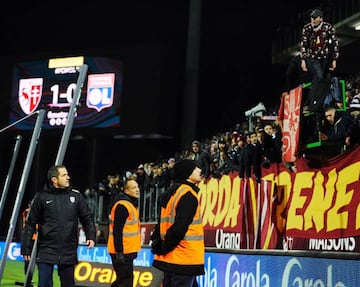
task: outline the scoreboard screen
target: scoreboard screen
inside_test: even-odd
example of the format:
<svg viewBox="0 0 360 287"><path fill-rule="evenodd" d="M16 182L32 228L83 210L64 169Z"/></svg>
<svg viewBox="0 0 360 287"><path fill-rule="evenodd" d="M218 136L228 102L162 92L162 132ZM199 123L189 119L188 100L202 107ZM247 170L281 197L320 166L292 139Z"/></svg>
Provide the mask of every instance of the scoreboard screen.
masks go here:
<svg viewBox="0 0 360 287"><path fill-rule="evenodd" d="M75 94L80 68L85 63L88 67L84 84L82 85L80 98L76 106L73 128L111 128L120 126L120 107L122 87L122 63L118 60L102 57L79 57L58 58L16 63L14 66L9 119L10 124L14 124L14 128L20 130L33 130L36 120L35 112L40 109L45 109L45 116L42 128L47 129L61 128L65 126L72 101Z"/></svg>

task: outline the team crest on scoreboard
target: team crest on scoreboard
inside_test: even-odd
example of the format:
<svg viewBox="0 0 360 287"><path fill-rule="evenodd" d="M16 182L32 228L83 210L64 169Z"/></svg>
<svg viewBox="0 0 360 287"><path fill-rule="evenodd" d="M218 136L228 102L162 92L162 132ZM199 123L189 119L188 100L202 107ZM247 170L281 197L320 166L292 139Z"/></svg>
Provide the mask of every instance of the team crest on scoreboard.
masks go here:
<svg viewBox="0 0 360 287"><path fill-rule="evenodd" d="M31 78L29 79L20 79L19 84L19 92L18 96L19 104L22 110L25 114L30 114L36 110L41 100L43 87L43 78Z"/></svg>
<svg viewBox="0 0 360 287"><path fill-rule="evenodd" d="M99 113L102 109L113 106L114 92L115 74L113 73L108 73L104 74L93 74L88 76L87 95L86 103L88 108L96 109Z"/></svg>

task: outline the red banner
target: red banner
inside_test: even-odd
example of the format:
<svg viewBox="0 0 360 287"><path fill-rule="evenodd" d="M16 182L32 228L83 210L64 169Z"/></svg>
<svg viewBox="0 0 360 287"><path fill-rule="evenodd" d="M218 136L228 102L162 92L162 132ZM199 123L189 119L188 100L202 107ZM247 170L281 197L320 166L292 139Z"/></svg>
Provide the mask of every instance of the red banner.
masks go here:
<svg viewBox="0 0 360 287"><path fill-rule="evenodd" d="M301 108L302 92L302 87L298 87L290 91L290 94L284 92L281 99L281 104L278 112L282 130L283 150L283 160L286 162L295 162L298 149L299 135L299 129Z"/></svg>
<svg viewBox="0 0 360 287"><path fill-rule="evenodd" d="M297 173L289 172L284 165L272 164L269 169L264 169L261 184L257 184L252 178L241 180L235 172L217 179L213 178L200 185L200 195L201 209L205 231L206 246L210 247L227 248L264 249L289 248L296 243L297 238L306 239L308 244L302 248L328 246L332 244L336 247L335 241L350 245L352 250L360 250L358 243L360 235L360 146L349 152L345 152L319 169L309 168L305 158L296 159ZM327 245L312 239L327 239Z"/></svg>

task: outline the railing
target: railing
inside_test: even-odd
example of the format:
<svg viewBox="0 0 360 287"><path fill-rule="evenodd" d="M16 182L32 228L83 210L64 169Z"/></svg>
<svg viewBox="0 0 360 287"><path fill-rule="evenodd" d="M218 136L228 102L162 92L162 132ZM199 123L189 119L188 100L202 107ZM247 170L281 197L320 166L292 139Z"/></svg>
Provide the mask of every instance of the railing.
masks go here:
<svg viewBox="0 0 360 287"><path fill-rule="evenodd" d="M142 191L139 200L139 205L140 219L142 223L154 222L158 220L159 211L157 198L165 191L166 187L160 187L157 185L149 185ZM109 215L111 210L111 202L115 199L111 199L109 195L103 194L97 194L93 198L93 203L88 202L94 214L95 221L99 224L108 224Z"/></svg>
<svg viewBox="0 0 360 287"><path fill-rule="evenodd" d="M143 195L140 199L140 212L141 222L152 222L157 221L159 213L158 202L157 198L158 200L159 195L166 191L164 187L160 187L157 185L153 186L149 186L145 188Z"/></svg>

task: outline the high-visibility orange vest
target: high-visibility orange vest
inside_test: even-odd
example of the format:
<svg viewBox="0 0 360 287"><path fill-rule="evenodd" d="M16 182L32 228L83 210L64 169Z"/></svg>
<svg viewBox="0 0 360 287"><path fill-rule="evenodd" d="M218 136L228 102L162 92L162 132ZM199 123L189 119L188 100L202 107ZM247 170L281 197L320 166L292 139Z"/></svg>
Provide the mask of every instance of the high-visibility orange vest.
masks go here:
<svg viewBox="0 0 360 287"><path fill-rule="evenodd" d="M25 227L26 219L27 215L30 210L30 207L26 208L22 213L22 224L23 228ZM36 233L35 231L32 237L32 240L35 240L37 235L37 231ZM36 225L36 230L38 229L38 225Z"/></svg>
<svg viewBox="0 0 360 287"><path fill-rule="evenodd" d="M155 255L153 259L166 262L173 264L186 265L195 265L204 264L204 233L202 221L200 214L200 205L199 203L192 222L189 226L184 238L179 243L175 249L164 255ZM176 213L176 208L181 197L189 191L198 199L198 194L187 185L180 185L178 189L171 197L166 207L161 207L160 228L160 235L162 239L165 239L166 231L174 224Z"/></svg>
<svg viewBox="0 0 360 287"><path fill-rule="evenodd" d="M124 226L122 235L123 239L123 253L126 254L130 253L137 252L141 249L140 222L138 209L130 202L126 200L118 200L113 206L111 210L109 228L109 233L107 245L108 252L114 254L116 253L114 242L114 237L113 233L114 227L115 213L117 206L121 204L127 208L129 214L127 218Z"/></svg>

